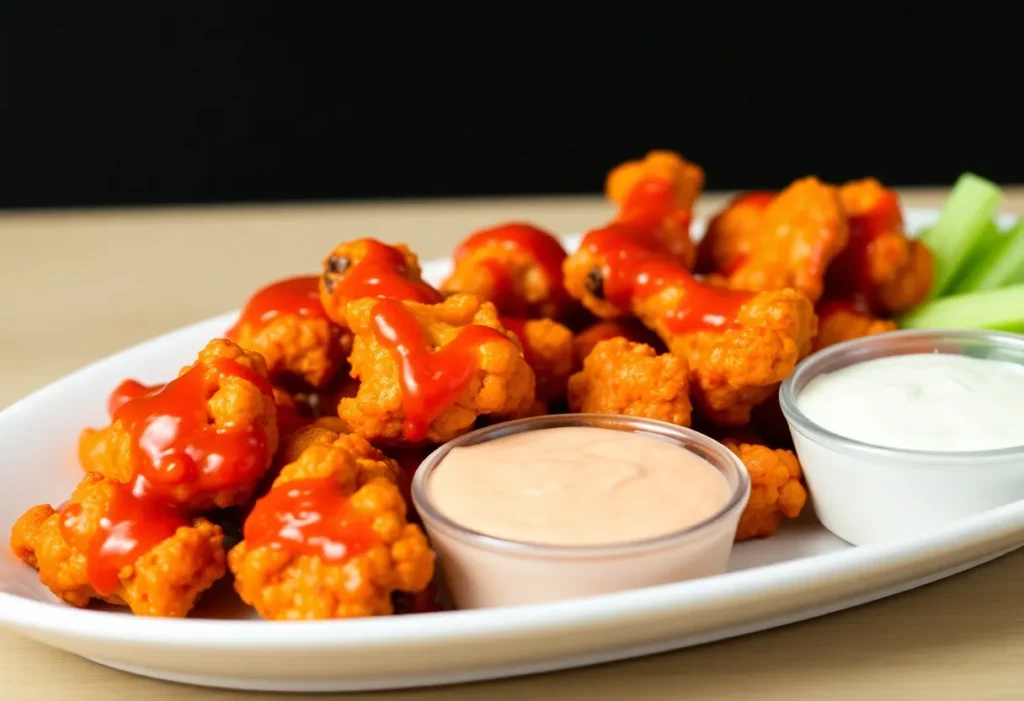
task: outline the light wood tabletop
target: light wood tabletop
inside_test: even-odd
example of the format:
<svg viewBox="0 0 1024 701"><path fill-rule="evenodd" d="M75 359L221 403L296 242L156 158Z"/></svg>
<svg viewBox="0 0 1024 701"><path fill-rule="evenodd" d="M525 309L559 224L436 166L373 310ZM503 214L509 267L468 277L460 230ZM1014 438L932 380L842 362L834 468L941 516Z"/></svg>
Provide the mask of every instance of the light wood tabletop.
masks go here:
<svg viewBox="0 0 1024 701"><path fill-rule="evenodd" d="M239 306L253 289L274 278L315 270L324 253L340 240L361 235L408 242L423 258L447 255L457 240L475 228L505 220L530 220L562 233L581 231L607 219L611 209L598 197L147 209L105 211L0 213L0 409L39 387L112 352L183 325ZM441 699L518 698L591 699L769 698L804 699L1010 699L1024 696L1024 550L987 565L901 596L789 627L698 648L589 669L458 687L388 693L338 695L347 699ZM145 679L113 671L0 630L0 698L27 701L64 697L82 701L117 699L183 700L252 698L250 693L200 689ZM935 206L943 202L944 190L909 190L903 192L905 205ZM1024 188L1009 188L1005 211L1024 212ZM704 196L700 209L705 214L723 202L723 194Z"/></svg>

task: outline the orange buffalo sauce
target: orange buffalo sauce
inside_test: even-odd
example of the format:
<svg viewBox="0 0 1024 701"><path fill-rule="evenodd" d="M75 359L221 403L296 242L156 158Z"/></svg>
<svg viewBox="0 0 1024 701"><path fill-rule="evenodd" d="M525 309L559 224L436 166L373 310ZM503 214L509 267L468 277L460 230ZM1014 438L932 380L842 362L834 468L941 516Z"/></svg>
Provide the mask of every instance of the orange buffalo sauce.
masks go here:
<svg viewBox="0 0 1024 701"><path fill-rule="evenodd" d="M442 294L424 282L408 278L409 270L404 254L398 249L373 239L364 239L357 242L364 247L364 255L356 262L340 261L332 257L326 261L327 269L342 276L335 282L328 283L325 276L324 284L328 294L351 300L370 297L377 297L418 302L430 304L442 301Z"/></svg>
<svg viewBox="0 0 1024 701"><path fill-rule="evenodd" d="M250 547L269 547L286 551L295 556L304 555L319 557L328 562L339 563L365 552L378 541L367 517L357 512L335 482L328 478L310 478L286 482L271 489L268 494L256 502L244 525L244 538Z"/></svg>
<svg viewBox="0 0 1024 701"><path fill-rule="evenodd" d="M452 406L466 388L478 369L478 347L487 342L497 340L510 342L508 338L498 331L484 326L474 325L463 327L451 342L434 351L427 345L427 340L417 318L397 300L383 299L374 304L373 322L376 338L390 353L398 366L405 420L404 429L405 438L411 441L421 441L427 437L430 425L444 410Z"/></svg>
<svg viewBox="0 0 1024 701"><path fill-rule="evenodd" d="M228 338L234 338L239 327L244 324L251 324L257 331L278 317L289 316L324 319L328 318L320 301L318 276L301 276L281 280L260 289L249 299L236 324L228 333Z"/></svg>

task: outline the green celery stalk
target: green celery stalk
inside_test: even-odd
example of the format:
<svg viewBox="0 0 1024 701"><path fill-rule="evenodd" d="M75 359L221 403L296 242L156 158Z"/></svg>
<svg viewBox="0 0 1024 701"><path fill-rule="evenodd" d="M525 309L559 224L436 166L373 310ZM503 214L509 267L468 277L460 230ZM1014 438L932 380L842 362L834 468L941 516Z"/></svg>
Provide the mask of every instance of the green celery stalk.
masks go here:
<svg viewBox="0 0 1024 701"><path fill-rule="evenodd" d="M957 294L996 289L1018 283L1024 283L1024 221L1017 223L1008 233L1000 237L980 261L972 265L956 287Z"/></svg>
<svg viewBox="0 0 1024 701"><path fill-rule="evenodd" d="M1024 328L1024 283L1003 288L950 296L924 303L908 313L898 320L899 327L907 329L928 328L969 328L1014 331L1018 332Z"/></svg>
<svg viewBox="0 0 1024 701"><path fill-rule="evenodd" d="M940 297L948 292L951 284L963 264L969 260L984 239L1002 198L1002 192L996 184L971 173L965 173L958 178L943 208L937 223L922 235L922 239L932 252L935 259L935 277L931 298Z"/></svg>
<svg viewBox="0 0 1024 701"><path fill-rule="evenodd" d="M994 220L990 220L986 225L984 230L971 253L960 264L954 277L947 286L946 294L950 295L970 291L960 288L966 278L991 252L1003 239L1003 233Z"/></svg>

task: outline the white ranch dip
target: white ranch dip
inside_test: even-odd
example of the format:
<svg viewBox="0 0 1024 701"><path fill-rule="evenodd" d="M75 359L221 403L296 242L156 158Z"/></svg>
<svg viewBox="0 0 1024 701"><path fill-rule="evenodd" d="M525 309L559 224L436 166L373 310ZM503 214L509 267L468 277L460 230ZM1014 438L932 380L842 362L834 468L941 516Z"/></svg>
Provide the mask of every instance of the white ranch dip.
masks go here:
<svg viewBox="0 0 1024 701"><path fill-rule="evenodd" d="M871 360L818 376L807 384L797 398L797 406L810 420L835 434L869 444L900 449L949 452L990 450L1024 445L1024 366L1008 362L950 354L902 355Z"/></svg>

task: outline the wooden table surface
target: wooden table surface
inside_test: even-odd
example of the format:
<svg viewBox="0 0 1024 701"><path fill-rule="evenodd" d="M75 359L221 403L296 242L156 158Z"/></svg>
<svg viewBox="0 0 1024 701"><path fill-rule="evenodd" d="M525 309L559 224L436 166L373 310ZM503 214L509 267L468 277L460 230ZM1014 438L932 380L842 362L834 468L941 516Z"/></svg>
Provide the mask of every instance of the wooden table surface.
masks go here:
<svg viewBox="0 0 1024 701"><path fill-rule="evenodd" d="M446 255L458 239L477 227L512 219L528 219L559 232L581 231L606 219L611 210L600 198L574 198L414 202L370 204L227 207L0 214L0 407L94 360L149 337L239 306L250 291L270 279L315 270L324 253L341 239L363 236L407 242L424 258ZM1007 699L1024 697L1024 550L982 567L909 593L841 613L757 635L635 661L514 680L428 690L340 695L345 698L408 699L666 699L694 698L763 699ZM183 700L251 698L249 693L200 689L145 679L114 671L0 631L0 698L24 701L62 697L83 701L118 699ZM942 202L944 190L904 191L906 205L935 206ZM1024 187L1009 189L1006 211L1024 212ZM722 196L706 195L700 207L705 214L722 201Z"/></svg>

